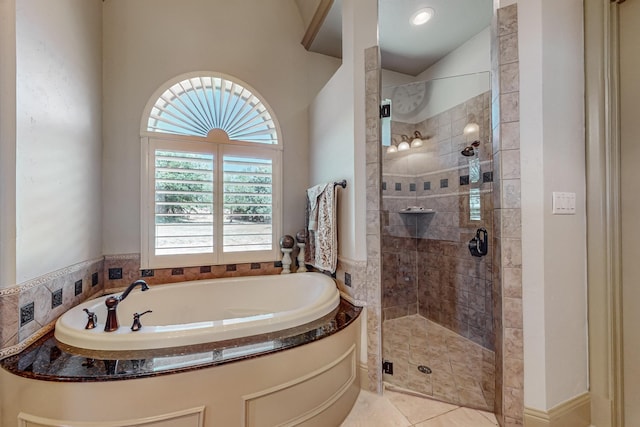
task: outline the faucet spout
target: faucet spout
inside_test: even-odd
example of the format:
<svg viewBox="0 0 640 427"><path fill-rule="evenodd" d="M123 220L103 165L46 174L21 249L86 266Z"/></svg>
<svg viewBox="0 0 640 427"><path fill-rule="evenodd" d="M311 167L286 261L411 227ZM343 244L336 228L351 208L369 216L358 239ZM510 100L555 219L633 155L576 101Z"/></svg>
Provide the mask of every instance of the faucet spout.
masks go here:
<svg viewBox="0 0 640 427"><path fill-rule="evenodd" d="M128 286L122 294L118 297L120 301L124 300L135 287L139 285L141 287L141 291L146 291L150 288L144 280L136 280Z"/></svg>
<svg viewBox="0 0 640 427"><path fill-rule="evenodd" d="M136 286L140 286L142 291L146 291L150 288L144 280L136 280L127 287L123 293L117 296L110 296L104 301L107 308L107 317L104 330L107 332L112 332L118 329L119 325L116 310L119 303L126 298L129 294Z"/></svg>

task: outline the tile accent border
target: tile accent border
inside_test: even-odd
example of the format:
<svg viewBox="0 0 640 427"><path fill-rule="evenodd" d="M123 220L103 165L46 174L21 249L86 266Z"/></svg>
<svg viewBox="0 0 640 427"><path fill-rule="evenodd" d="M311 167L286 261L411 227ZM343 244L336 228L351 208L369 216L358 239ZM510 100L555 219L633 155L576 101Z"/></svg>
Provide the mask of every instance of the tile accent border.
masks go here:
<svg viewBox="0 0 640 427"><path fill-rule="evenodd" d="M103 274L103 258L97 258L75 264L25 282L16 286L0 290L0 359L18 353L52 329L58 317L72 307L86 300L102 293L102 286L83 286L84 282L91 283L94 276L98 278L98 285ZM29 321L24 321L25 315Z"/></svg>
<svg viewBox="0 0 640 427"><path fill-rule="evenodd" d="M202 279L211 279L220 277L279 274L282 269L275 266L274 262L251 263L227 265L141 270L140 265L140 254L121 254L106 256L82 262L33 279L16 286L0 290L0 359L6 358L22 351L54 328L57 318L71 308L89 299L123 289L133 281L142 278L152 285ZM181 274L172 276L173 270L181 270Z"/></svg>
<svg viewBox="0 0 640 427"><path fill-rule="evenodd" d="M590 427L590 413L591 399L590 394L586 392L547 411L542 411L531 408L525 408L524 413L524 422L527 427Z"/></svg>
<svg viewBox="0 0 640 427"><path fill-rule="evenodd" d="M53 280L79 271L85 268L92 263L101 262L103 258L96 258L96 259L85 261L53 272L25 282L17 286L3 289L0 289L0 297L22 292L31 288Z"/></svg>

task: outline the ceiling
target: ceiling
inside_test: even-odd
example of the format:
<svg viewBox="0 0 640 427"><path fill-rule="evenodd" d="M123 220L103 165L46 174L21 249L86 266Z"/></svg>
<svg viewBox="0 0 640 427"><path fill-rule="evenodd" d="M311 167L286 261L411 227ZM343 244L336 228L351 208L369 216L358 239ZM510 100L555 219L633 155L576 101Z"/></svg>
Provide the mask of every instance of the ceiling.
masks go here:
<svg viewBox="0 0 640 427"><path fill-rule="evenodd" d="M379 31L382 65L384 69L395 71L414 76L419 74L478 33L490 25L493 9L493 0L379 0ZM336 57L341 57L341 16L342 0L334 0L332 5L309 50ZM417 27L410 24L409 19L414 12L423 7L431 7L435 12L433 18L422 26Z"/></svg>

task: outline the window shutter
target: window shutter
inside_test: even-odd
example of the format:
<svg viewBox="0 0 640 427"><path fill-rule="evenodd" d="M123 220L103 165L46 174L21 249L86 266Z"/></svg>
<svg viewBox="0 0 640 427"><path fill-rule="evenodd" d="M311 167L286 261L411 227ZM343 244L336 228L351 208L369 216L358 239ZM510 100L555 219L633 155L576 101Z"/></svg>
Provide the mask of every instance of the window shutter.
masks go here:
<svg viewBox="0 0 640 427"><path fill-rule="evenodd" d="M272 250L273 238L273 167L271 159L225 155L223 161L223 170L224 174L223 191L224 200L223 205L225 219L223 227L223 252L239 252Z"/></svg>
<svg viewBox="0 0 640 427"><path fill-rule="evenodd" d="M164 255L214 253L214 158L212 154L164 150L155 150L155 255Z"/></svg>

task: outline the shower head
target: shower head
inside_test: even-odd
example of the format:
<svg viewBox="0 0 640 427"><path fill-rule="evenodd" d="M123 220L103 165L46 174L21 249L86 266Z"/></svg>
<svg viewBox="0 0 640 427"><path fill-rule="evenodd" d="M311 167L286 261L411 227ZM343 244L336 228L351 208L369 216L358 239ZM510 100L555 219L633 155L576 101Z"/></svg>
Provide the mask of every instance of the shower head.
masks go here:
<svg viewBox="0 0 640 427"><path fill-rule="evenodd" d="M474 148L471 146L466 146L461 152L462 155L467 157L475 155L474 154Z"/></svg>
<svg viewBox="0 0 640 427"><path fill-rule="evenodd" d="M480 143L481 142L476 140L468 146L464 148L461 152L462 155L468 157L473 156L475 153L474 148L475 148L479 147Z"/></svg>

